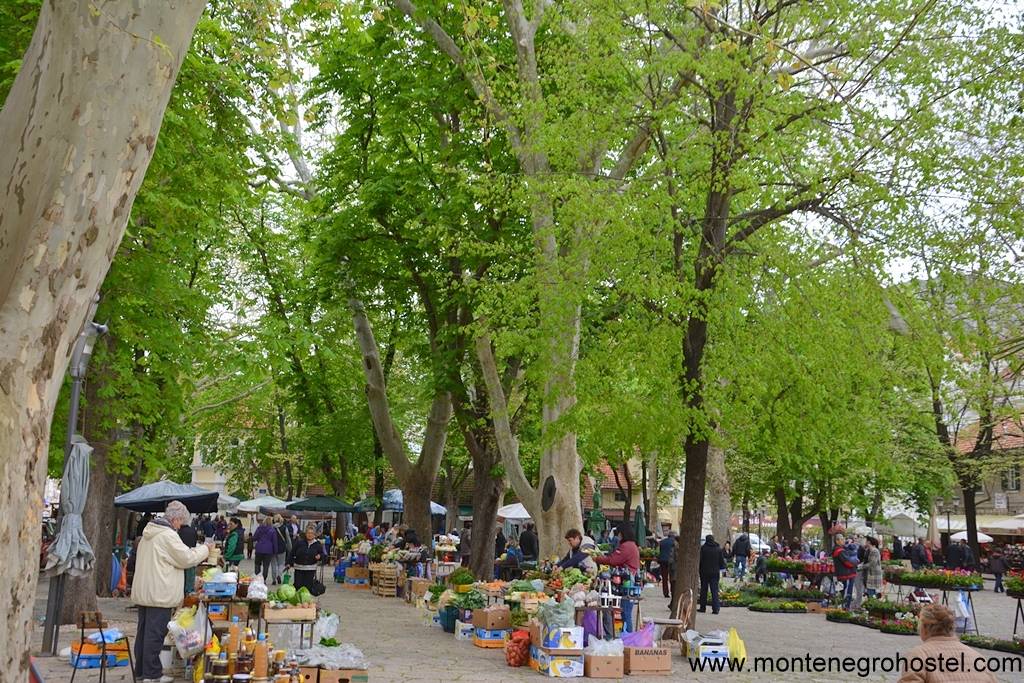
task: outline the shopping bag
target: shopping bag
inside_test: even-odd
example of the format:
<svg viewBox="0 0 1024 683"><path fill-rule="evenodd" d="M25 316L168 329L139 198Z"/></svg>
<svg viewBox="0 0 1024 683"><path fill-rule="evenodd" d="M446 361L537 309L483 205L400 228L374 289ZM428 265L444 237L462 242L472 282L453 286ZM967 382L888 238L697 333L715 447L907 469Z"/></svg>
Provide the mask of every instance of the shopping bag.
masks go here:
<svg viewBox="0 0 1024 683"><path fill-rule="evenodd" d="M310 584L309 588L309 592L314 596L319 596L325 593L326 589L324 584L320 581L314 579Z"/></svg>
<svg viewBox="0 0 1024 683"><path fill-rule="evenodd" d="M746 651L744 642L738 635L737 631L734 627L729 630L727 641L729 656L732 660L742 661L746 659Z"/></svg>
<svg viewBox="0 0 1024 683"><path fill-rule="evenodd" d="M292 582L292 575L286 571L282 576L281 583L284 584L291 584Z"/></svg>
<svg viewBox="0 0 1024 683"><path fill-rule="evenodd" d="M654 646L655 626L654 621L649 621L639 630L629 633L622 634L622 639L626 647L641 648L649 648Z"/></svg>
<svg viewBox="0 0 1024 683"><path fill-rule="evenodd" d="M591 640L592 636L596 637L599 633L598 625L598 612L594 609L587 610L583 613L582 624L584 631L584 644L587 645Z"/></svg>

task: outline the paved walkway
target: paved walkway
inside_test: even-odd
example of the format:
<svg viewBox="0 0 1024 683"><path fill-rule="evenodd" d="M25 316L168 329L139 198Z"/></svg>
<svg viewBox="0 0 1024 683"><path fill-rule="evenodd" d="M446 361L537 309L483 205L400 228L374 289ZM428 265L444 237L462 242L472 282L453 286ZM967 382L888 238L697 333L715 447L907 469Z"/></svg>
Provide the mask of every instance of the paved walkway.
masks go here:
<svg viewBox="0 0 1024 683"><path fill-rule="evenodd" d="M483 681L504 682L537 681L539 675L528 668L513 669L506 666L502 651L476 648L424 623L423 613L398 599L374 597L367 591L355 591L330 583L320 605L342 616L338 640L355 643L371 659L371 682L436 683ZM916 637L889 635L857 626L827 622L821 614L762 614L742 608L725 608L720 615L700 614L700 630L737 628L747 647L749 657L764 656L802 657L806 655L832 657L879 657L905 653L920 642ZM740 674L692 673L688 662L675 652L671 679L704 682L770 683L776 681L894 681L897 676L881 673L859 679L855 674L799 673L777 674L746 672ZM975 595L980 623L985 634L1008 638L1012 632L1015 601L987 591ZM100 607L112 622L134 635L134 612L127 609L127 600L105 599ZM47 683L69 680L71 671L66 661L44 658L38 661ZM659 590L649 589L645 595L644 612L645 616L667 616L667 605ZM131 681L125 669L116 669L107 678L112 683ZM95 671L81 670L74 680L94 683L99 677ZM38 593L37 618L42 616L46 593L44 584ZM628 680L637 683L662 683L667 679L632 676ZM73 636L69 627L61 630L61 647L65 647ZM1024 681L1023 673L1000 676L1001 681ZM40 646L42 629L37 625L33 638L36 650ZM1003 654L983 649L983 656L999 657Z"/></svg>

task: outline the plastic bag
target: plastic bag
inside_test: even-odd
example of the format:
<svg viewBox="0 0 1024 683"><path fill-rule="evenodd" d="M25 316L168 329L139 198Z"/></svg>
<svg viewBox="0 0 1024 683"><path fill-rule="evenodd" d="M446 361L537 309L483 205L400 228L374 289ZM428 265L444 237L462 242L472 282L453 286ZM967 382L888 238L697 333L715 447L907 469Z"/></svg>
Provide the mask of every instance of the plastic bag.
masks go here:
<svg viewBox="0 0 1024 683"><path fill-rule="evenodd" d="M114 643L124 638L124 634L117 628L113 628L100 631L87 636L87 640L92 643L97 644L104 641L108 643Z"/></svg>
<svg viewBox="0 0 1024 683"><path fill-rule="evenodd" d="M640 630L630 633L623 634L622 639L625 646L636 648L649 648L654 646L655 626L653 622L647 622Z"/></svg>
<svg viewBox="0 0 1024 683"><path fill-rule="evenodd" d="M250 582L247 594L247 598L252 600L257 599L262 600L266 600L268 595L268 588L261 575L257 574Z"/></svg>
<svg viewBox="0 0 1024 683"><path fill-rule="evenodd" d="M624 656L625 643L622 639L618 639L607 641L594 638L586 648L584 653L594 656Z"/></svg>
<svg viewBox="0 0 1024 683"><path fill-rule="evenodd" d="M298 663L303 666L316 667L327 669L352 669L365 670L369 668L369 663L360 649L349 643L344 643L338 646L314 646L313 648L294 650L293 654Z"/></svg>
<svg viewBox="0 0 1024 683"><path fill-rule="evenodd" d="M598 614L597 610L587 610L583 613L582 624L584 631L584 640L585 644L596 640L599 633L598 624Z"/></svg>
<svg viewBox="0 0 1024 683"><path fill-rule="evenodd" d="M328 638L334 638L340 625L340 617L336 614L324 611L314 624L313 637L314 642L319 643L321 639Z"/></svg>
<svg viewBox="0 0 1024 683"><path fill-rule="evenodd" d="M730 628L726 641L730 658L741 661L746 659L746 650L744 642L739 636L736 628Z"/></svg>
<svg viewBox="0 0 1024 683"><path fill-rule="evenodd" d="M195 609L194 618L189 618L180 610L176 618L169 622L168 630L181 657L186 660L203 652L212 633L209 629L204 628L207 619L206 608L201 604ZM183 626L182 621L189 625ZM184 612L191 612L190 608Z"/></svg>
<svg viewBox="0 0 1024 683"><path fill-rule="evenodd" d="M548 601L543 603L539 606L538 617L543 624L548 628L563 627L570 627L575 626L575 608L573 602L569 600L563 600L562 602Z"/></svg>

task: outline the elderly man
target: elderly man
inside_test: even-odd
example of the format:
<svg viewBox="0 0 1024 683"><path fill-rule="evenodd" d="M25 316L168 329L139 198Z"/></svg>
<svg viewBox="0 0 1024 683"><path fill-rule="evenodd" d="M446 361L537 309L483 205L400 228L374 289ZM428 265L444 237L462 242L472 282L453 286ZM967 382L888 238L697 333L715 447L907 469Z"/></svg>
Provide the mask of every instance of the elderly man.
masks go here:
<svg viewBox="0 0 1024 683"><path fill-rule="evenodd" d="M170 683L174 677L164 675L159 658L161 648L167 633L173 609L181 604L183 595L184 569L197 566L209 556L209 543L190 549L178 536L178 529L190 520L190 513L181 501L173 501L167 504L164 517L152 520L146 527L138 547L131 601L138 606L138 621L135 646L135 659L136 675L142 677L143 683Z"/></svg>
<svg viewBox="0 0 1024 683"><path fill-rule="evenodd" d="M955 632L955 619L952 611L944 606L932 604L922 608L919 619L919 634L923 643L905 654L906 664L898 683L955 683L960 682L983 683L997 683L997 678L982 667L975 668L975 664L986 660L979 653L961 642ZM959 664L962 658L964 669L940 666L944 662L954 660Z"/></svg>

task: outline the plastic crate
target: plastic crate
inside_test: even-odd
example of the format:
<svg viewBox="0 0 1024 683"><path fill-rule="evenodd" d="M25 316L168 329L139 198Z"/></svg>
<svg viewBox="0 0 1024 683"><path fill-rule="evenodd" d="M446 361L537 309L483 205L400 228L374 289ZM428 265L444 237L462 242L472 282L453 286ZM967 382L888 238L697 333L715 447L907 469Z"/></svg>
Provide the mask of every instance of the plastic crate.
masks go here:
<svg viewBox="0 0 1024 683"><path fill-rule="evenodd" d="M231 582L207 582L203 584L203 591L207 596L216 597L232 597L236 594L237 588L237 583Z"/></svg>
<svg viewBox="0 0 1024 683"><path fill-rule="evenodd" d="M100 668L102 663L103 654L77 654L73 652L69 656L69 662L72 667L78 669L83 669ZM107 653L106 658L106 666L109 668L128 666L129 662L126 654L119 658L116 653Z"/></svg>

